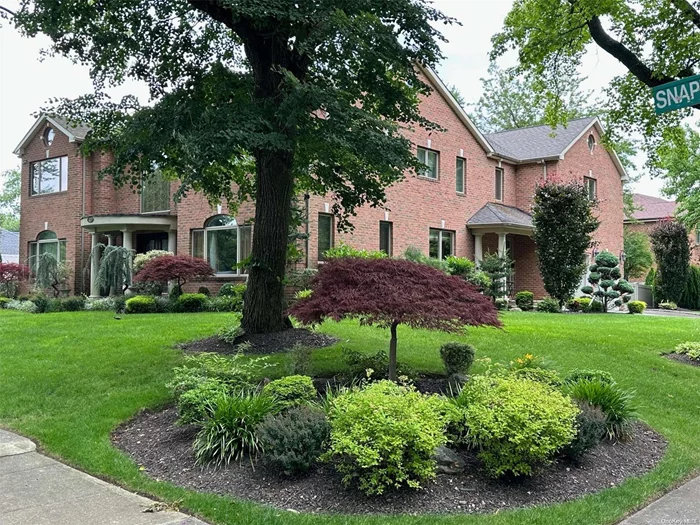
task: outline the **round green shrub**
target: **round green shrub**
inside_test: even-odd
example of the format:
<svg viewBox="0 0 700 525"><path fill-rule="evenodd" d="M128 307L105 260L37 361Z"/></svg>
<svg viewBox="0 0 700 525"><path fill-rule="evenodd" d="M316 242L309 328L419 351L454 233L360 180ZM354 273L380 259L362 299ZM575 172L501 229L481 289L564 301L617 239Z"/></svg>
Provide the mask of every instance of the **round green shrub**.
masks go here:
<svg viewBox="0 0 700 525"><path fill-rule="evenodd" d="M263 389L263 393L275 399L281 407L285 408L303 404L314 400L317 396L317 392L310 377L299 375L291 375L269 382Z"/></svg>
<svg viewBox="0 0 700 525"><path fill-rule="evenodd" d="M574 460L578 460L583 457L586 453L597 445L605 435L606 427L606 417L600 408L596 407L584 402L579 404L580 413L577 415L576 422L577 433L573 441L567 445L562 450L562 454L567 457Z"/></svg>
<svg viewBox="0 0 700 525"><path fill-rule="evenodd" d="M495 298L494 303L497 309L501 311L507 310L508 308L509 303L507 299L505 298Z"/></svg>
<svg viewBox="0 0 700 525"><path fill-rule="evenodd" d="M521 291L516 293L515 300L517 307L524 311L529 311L533 309L534 305L534 293L527 291Z"/></svg>
<svg viewBox="0 0 700 525"><path fill-rule="evenodd" d="M220 297L242 297L246 290L246 284L226 283L220 287L217 295Z"/></svg>
<svg viewBox="0 0 700 525"><path fill-rule="evenodd" d="M467 344L456 342L449 342L442 345L440 349L440 355L446 370L446 374L450 376L454 374L467 374L474 361L475 354L475 350L473 346Z"/></svg>
<svg viewBox="0 0 700 525"><path fill-rule="evenodd" d="M208 299L206 295L199 293L184 293L177 298L177 307L178 311L188 313L201 312L206 309Z"/></svg>
<svg viewBox="0 0 700 525"><path fill-rule="evenodd" d="M547 297L549 298L545 298L538 302L536 309L538 312L551 313L560 313L561 309L559 303L556 299L551 298Z"/></svg>
<svg viewBox="0 0 700 525"><path fill-rule="evenodd" d="M156 306L155 298L151 296L135 296L128 299L125 304L125 312L128 314L134 314L155 313L157 309Z"/></svg>
<svg viewBox="0 0 700 525"><path fill-rule="evenodd" d="M187 390L178 397L178 412L179 416L178 423L183 425L192 424L202 425L210 414L208 407L214 406L216 398L229 392L228 386L224 383L216 379L211 378L204 380L193 388Z"/></svg>
<svg viewBox="0 0 700 525"><path fill-rule="evenodd" d="M500 476L507 473L515 475L532 475L534 467L551 462L555 453L573 440L576 434L575 422L579 409L568 397L544 384L514 377L481 377L472 378L460 394L460 404L464 407L470 442L481 450L478 455L492 476Z"/></svg>
<svg viewBox="0 0 700 525"><path fill-rule="evenodd" d="M367 495L383 494L386 489L403 487L420 488L422 482L433 479L436 474L436 464L432 456L436 448L446 443L445 430L447 423L442 401L436 396L424 396L411 387L400 386L390 381L378 381L360 390L352 390L333 399L329 412L331 435L329 449L321 458L334 464L336 469L344 475L343 481L346 485L357 481L360 490Z"/></svg>
<svg viewBox="0 0 700 525"><path fill-rule="evenodd" d="M322 452L322 447L328 440L330 436L330 426L323 411L309 406L300 406L291 408L282 414L267 416L258 428L258 432L264 449L263 461L269 467L287 476L305 474L317 462Z"/></svg>
<svg viewBox="0 0 700 525"><path fill-rule="evenodd" d="M558 388L563 385L563 381L556 371L537 367L529 367L525 368L519 368L515 369L511 372L514 377L521 379L525 379L544 384L553 388Z"/></svg>
<svg viewBox="0 0 700 525"><path fill-rule="evenodd" d="M596 380L582 380L571 385L567 390L573 399L579 402L586 402L595 407L599 408L606 415L606 429L609 439L615 439L621 438L626 435L630 425L636 418L637 413L633 403L633 395L616 385Z"/></svg>
<svg viewBox="0 0 700 525"><path fill-rule="evenodd" d="M604 308L602 303L600 301L594 300L592 301L591 301L587 310L588 312L593 313L602 313Z"/></svg>
<svg viewBox="0 0 700 525"><path fill-rule="evenodd" d="M71 297L61 300L61 310L63 311L70 312L81 311L85 309L85 298L80 296L74 296L76 297Z"/></svg>
<svg viewBox="0 0 700 525"><path fill-rule="evenodd" d="M646 302L642 301L631 301L627 303L627 307L630 314L641 314L645 310L647 306Z"/></svg>
<svg viewBox="0 0 700 525"><path fill-rule="evenodd" d="M572 385L581 381L597 381L608 384L614 384L615 382L613 377L608 371L589 369L572 369L564 379L564 383L568 385Z"/></svg>

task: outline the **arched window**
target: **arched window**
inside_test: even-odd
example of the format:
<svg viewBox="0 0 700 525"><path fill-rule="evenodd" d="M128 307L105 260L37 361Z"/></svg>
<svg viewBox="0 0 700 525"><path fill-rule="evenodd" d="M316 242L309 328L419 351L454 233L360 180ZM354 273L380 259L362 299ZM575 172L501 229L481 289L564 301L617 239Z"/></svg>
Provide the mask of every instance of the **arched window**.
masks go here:
<svg viewBox="0 0 700 525"><path fill-rule="evenodd" d="M60 263L66 263L66 241L58 238L56 233L49 230L45 230L38 234L35 241L29 243L29 266L35 272L38 264L46 254L53 256Z"/></svg>
<svg viewBox="0 0 700 525"><path fill-rule="evenodd" d="M596 140L593 134L589 134L587 141L589 152L592 154L595 148L596 144Z"/></svg>
<svg viewBox="0 0 700 525"><path fill-rule="evenodd" d="M246 268L240 268L239 264L247 259L251 253L252 243L252 228L248 225L239 225L234 217L226 215L216 215L205 221L204 228L193 230L191 240L191 252L193 256L206 259L217 274L243 275L247 273Z"/></svg>

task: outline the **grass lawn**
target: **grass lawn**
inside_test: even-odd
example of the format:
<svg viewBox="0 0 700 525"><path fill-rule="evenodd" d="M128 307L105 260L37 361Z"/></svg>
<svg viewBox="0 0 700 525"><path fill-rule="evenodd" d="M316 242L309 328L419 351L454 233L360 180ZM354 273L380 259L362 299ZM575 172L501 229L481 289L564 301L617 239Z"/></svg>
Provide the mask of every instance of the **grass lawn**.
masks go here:
<svg viewBox="0 0 700 525"><path fill-rule="evenodd" d="M578 524L585 525L610 523L700 468L700 369L661 358L658 353L686 340L700 340L700 321L693 319L619 315L571 315L512 313L504 315L504 330L473 329L464 337L399 328L398 360L421 371L440 372L439 345L446 340L464 339L477 347L477 356L506 362L528 352L551 359L562 372L571 368L598 368L610 371L622 386L636 391L641 417L670 440L667 456L656 470L642 478L632 480L619 487L566 504L481 516L458 515L439 517L353 517L294 514L217 496L199 494L148 479L131 460L112 447L108 435L114 427L144 407L158 407L169 400L164 385L183 355L171 347L176 343L207 336L231 320L230 314L155 315L125 316L120 321L104 311L34 315L4 310L0 312L0 425L37 439L45 451L79 468L132 489L171 501L181 501L181 506L214 523L229 524L416 524ZM337 371L341 344L371 353L388 346L388 331L345 323L324 325L321 330L341 338L340 345L314 352L315 373ZM283 355L274 360L284 362Z"/></svg>

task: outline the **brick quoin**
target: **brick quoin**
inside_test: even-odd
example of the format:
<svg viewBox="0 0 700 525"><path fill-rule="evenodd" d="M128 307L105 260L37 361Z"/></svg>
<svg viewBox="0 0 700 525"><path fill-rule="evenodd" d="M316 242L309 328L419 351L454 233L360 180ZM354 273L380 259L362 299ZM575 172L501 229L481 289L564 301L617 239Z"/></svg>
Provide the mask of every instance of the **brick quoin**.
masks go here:
<svg viewBox="0 0 700 525"><path fill-rule="evenodd" d="M504 201L495 201L495 171L499 161L490 157L433 83L434 92L420 101L421 113L428 119L439 124L445 131L428 131L419 127L404 132L414 145L438 151L440 155L438 180L432 180L409 173L399 182L388 188L386 209L362 206L351 220L354 227L350 232L335 232L334 243L344 242L356 248L379 250L379 222L387 220L393 224L393 255L400 255L411 245L428 254L430 228L455 231L455 255L474 258L474 235L466 226L467 220L488 202L497 202L529 212L536 184L545 180L545 166L541 163L516 165L505 161L500 162L504 175ZM130 187L116 188L108 178L100 180L97 173L112 161L109 155L95 154L84 159L79 155L78 146L57 128L54 143L48 149L41 138L47 123L25 144L22 159L22 186L20 239L21 259L26 260L29 245L43 229L53 230L61 239L66 239L67 259L72 269L71 286L73 293L89 293L89 266L90 234L81 230L80 221L83 216L140 214L140 195ZM564 159L546 164L547 174L566 180L582 180L588 174L597 180L599 204L596 212L602 224L594 236L598 247L619 254L623 245L623 209L621 177L609 153L600 144L591 153L587 147L587 131L567 152ZM179 204L171 204L169 214L177 216L177 254L191 254L191 231L202 227L208 218L219 213L232 214L241 225L254 219L254 203L246 201L233 210L223 201L220 212L201 194L188 193ZM534 243L529 236L507 234L515 264L514 291L531 290L538 298L546 295L538 270ZM29 197L30 164L35 161L63 155L68 155L68 188L66 192ZM310 195L308 201L309 267L318 265L318 213L328 213L334 202L332 195ZM241 280L239 276L215 277L203 283L189 283L185 288L189 291L205 286L215 293L223 282ZM466 158L465 194L456 193L456 157ZM497 250L497 234L486 233L483 238L484 252ZM598 131L593 126L590 131L599 143ZM297 204L303 208L308 204L301 196ZM85 181L85 202L83 211L83 177ZM305 266L306 256L297 267ZM422 77L430 85L430 78Z"/></svg>

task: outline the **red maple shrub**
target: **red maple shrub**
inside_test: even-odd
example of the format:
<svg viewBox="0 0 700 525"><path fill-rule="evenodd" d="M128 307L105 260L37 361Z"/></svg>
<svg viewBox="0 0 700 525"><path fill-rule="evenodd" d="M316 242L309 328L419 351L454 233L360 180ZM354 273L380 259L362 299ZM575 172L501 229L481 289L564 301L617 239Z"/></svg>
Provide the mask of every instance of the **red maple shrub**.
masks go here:
<svg viewBox="0 0 700 525"><path fill-rule="evenodd" d="M150 260L145 263L143 267L134 278L135 281L146 282L166 283L170 281L175 281L180 289L188 281L203 279L214 274L213 270L206 260L185 255L165 255Z"/></svg>
<svg viewBox="0 0 700 525"><path fill-rule="evenodd" d="M304 324L320 323L325 319L339 320L350 317L359 318L362 325L376 325L390 328L391 332L389 359L389 379L396 380L396 328L400 323L411 327L450 332L461 332L465 326L500 326L497 311L489 298L479 293L475 287L457 276L450 276L436 269L423 264L397 259L367 259L352 257L329 259L321 268L311 284L312 294L299 300L290 308L289 313Z"/></svg>
<svg viewBox="0 0 700 525"><path fill-rule="evenodd" d="M11 298L16 297L19 289L19 283L29 278L30 272L29 267L15 263L4 263L0 262L0 296L4 295Z"/></svg>

